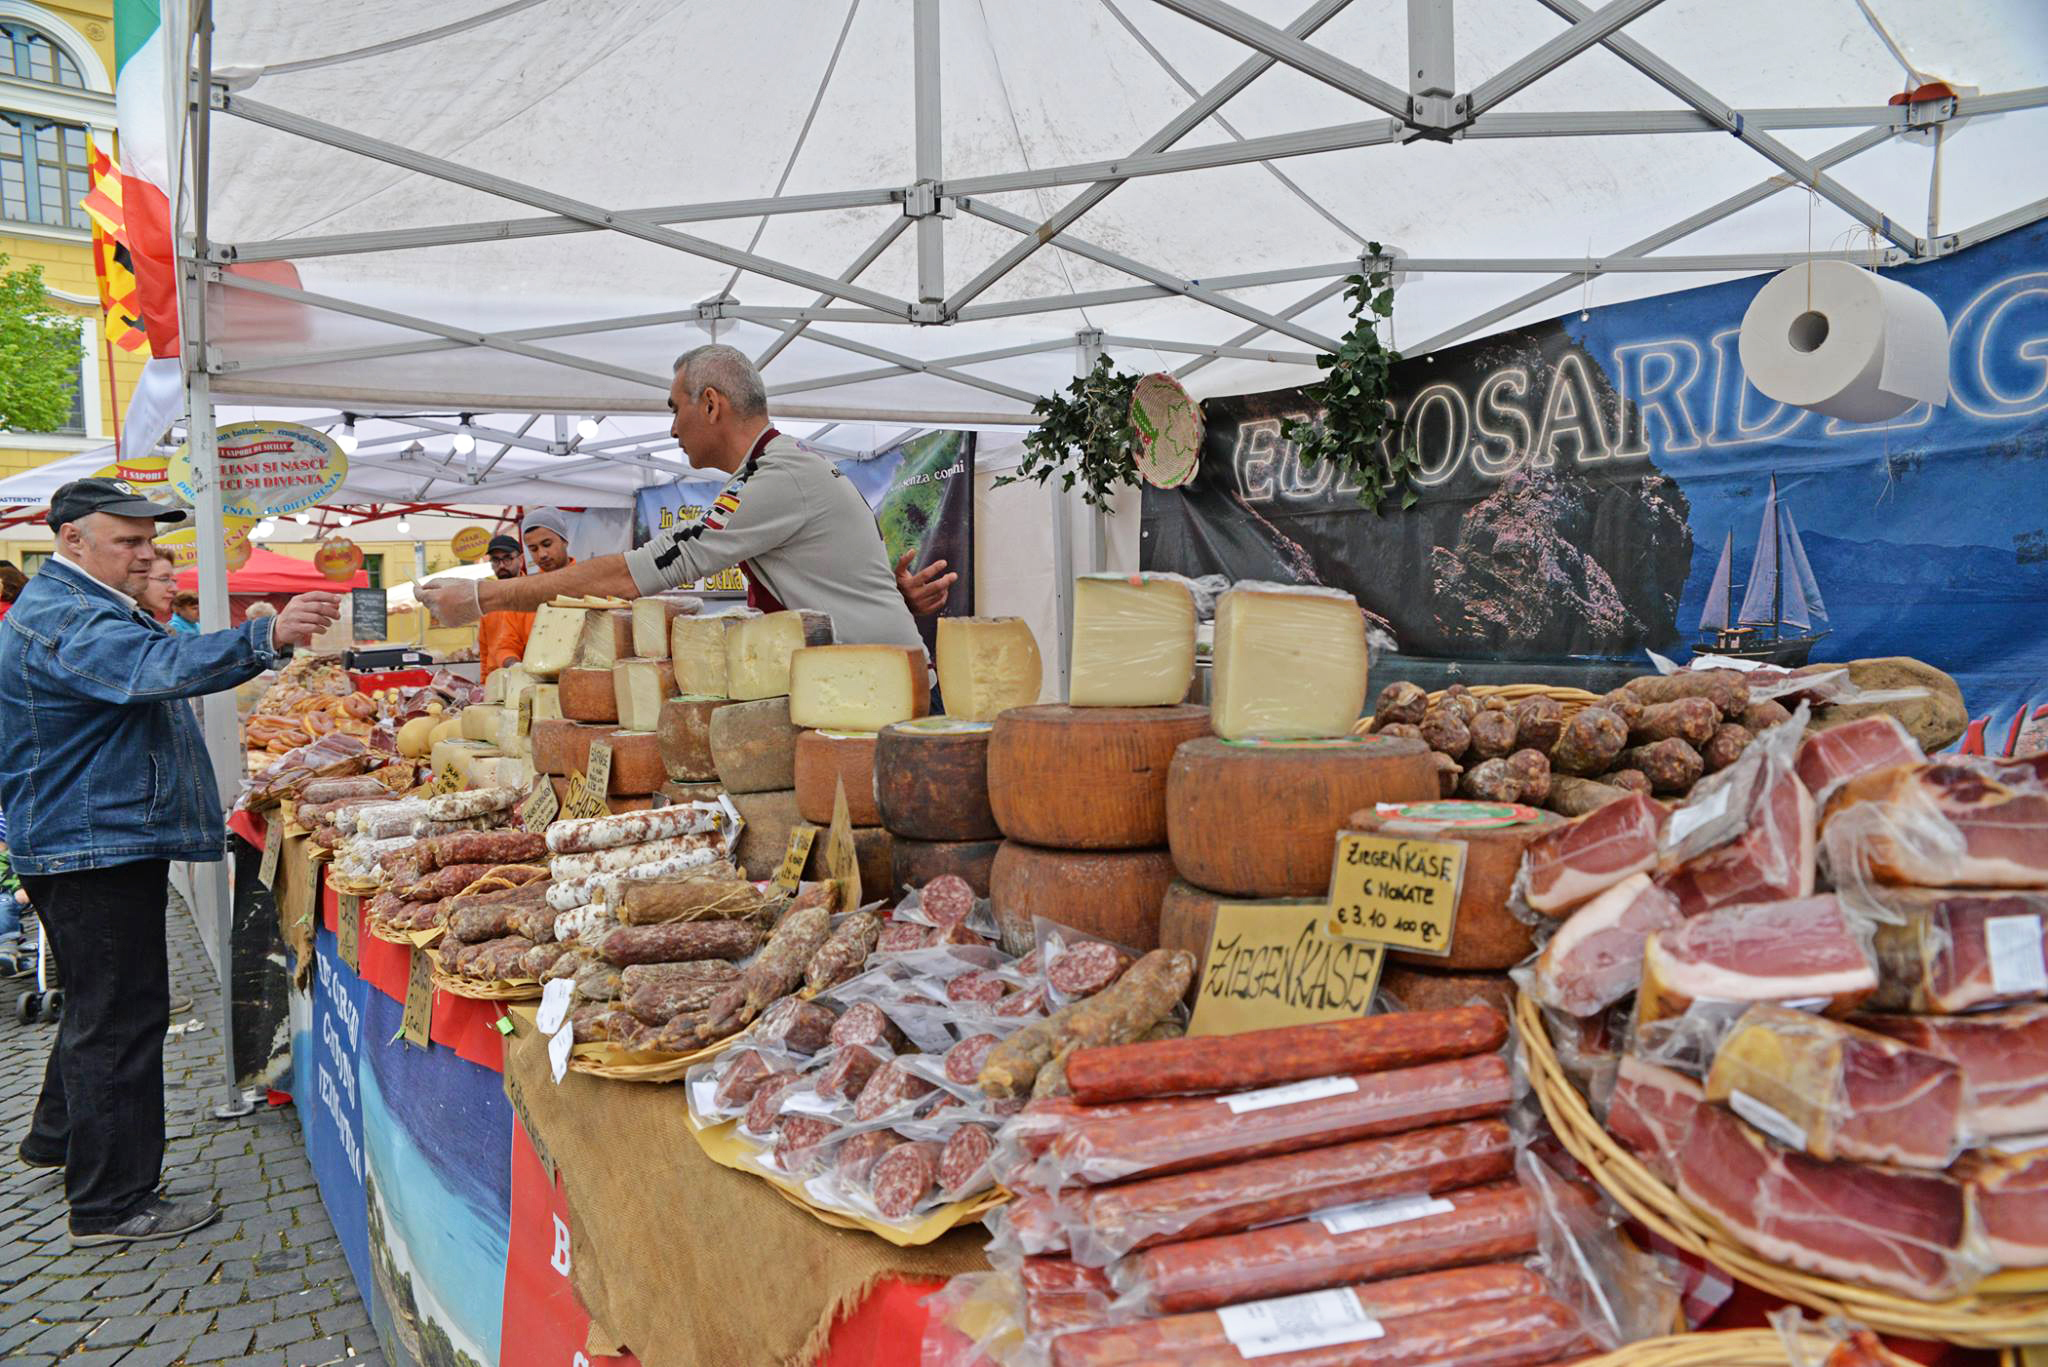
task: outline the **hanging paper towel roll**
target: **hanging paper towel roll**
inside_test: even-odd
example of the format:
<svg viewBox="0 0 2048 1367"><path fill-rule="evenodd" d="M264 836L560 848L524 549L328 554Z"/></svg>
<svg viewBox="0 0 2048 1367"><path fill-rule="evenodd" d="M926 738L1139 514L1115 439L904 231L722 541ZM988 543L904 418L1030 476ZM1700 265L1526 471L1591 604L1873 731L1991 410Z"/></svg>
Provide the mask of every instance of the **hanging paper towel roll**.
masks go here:
<svg viewBox="0 0 2048 1367"><path fill-rule="evenodd" d="M1874 422L1896 417L1920 401L1945 406L1948 392L1948 327L1939 306L1919 291L1840 261L1820 261L1786 270L1765 284L1747 309L1740 329L1739 354L1749 382L1766 397L1851 422Z"/></svg>

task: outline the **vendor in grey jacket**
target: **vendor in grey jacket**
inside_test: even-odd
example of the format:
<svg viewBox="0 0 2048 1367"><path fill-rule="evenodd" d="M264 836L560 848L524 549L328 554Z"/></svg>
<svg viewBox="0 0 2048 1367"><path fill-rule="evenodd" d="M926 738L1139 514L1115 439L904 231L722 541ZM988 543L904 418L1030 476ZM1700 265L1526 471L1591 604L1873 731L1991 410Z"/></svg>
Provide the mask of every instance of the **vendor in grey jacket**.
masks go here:
<svg viewBox="0 0 2048 1367"><path fill-rule="evenodd" d="M707 344L677 360L669 400L675 416L671 431L693 465L732 475L703 520L680 526L623 555L596 556L555 571L506 580L428 580L416 590L442 625L467 625L489 611L531 611L560 595L641 596L692 583L738 564L747 572L750 605L765 611L800 609L827 613L839 643L922 645L913 614L937 611L955 579L942 560L913 576L906 557L892 569L872 512L861 494L830 461L777 432L768 419L765 386L751 361L734 347Z"/></svg>
<svg viewBox="0 0 2048 1367"><path fill-rule="evenodd" d="M48 518L57 548L0 623L0 715L8 719L9 743L0 749L0 807L7 815L13 864L38 911L66 981L62 1018L21 1160L29 1166L64 1167L71 1241L88 1244L172 1238L211 1222L219 1212L210 1198L166 1199L157 1193L165 1144L162 1046L168 1022L169 984L165 923L169 860L218 861L225 851L223 810L201 734L186 699L227 690L263 671L333 622L340 607L335 593L300 594L275 616L203 635L172 635L148 618L122 587L154 563L157 525L184 523L188 513L151 502L122 481L95 478L72 481L53 494Z"/></svg>

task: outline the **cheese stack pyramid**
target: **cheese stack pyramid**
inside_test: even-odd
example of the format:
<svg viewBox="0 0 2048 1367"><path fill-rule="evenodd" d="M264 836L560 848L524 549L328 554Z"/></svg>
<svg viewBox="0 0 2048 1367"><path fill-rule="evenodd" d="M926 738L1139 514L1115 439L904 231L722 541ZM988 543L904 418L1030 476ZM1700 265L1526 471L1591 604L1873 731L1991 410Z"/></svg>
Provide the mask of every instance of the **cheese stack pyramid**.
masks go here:
<svg viewBox="0 0 2048 1367"><path fill-rule="evenodd" d="M529 743L532 769L550 777L558 799L566 799L570 776L586 772L594 743L604 739L613 754L605 801L613 813L648 810L667 777L652 721L662 697L673 690L665 661L635 656L635 610L622 600L558 599L539 609L523 662L523 674L535 682ZM694 600L659 600L661 610L687 611Z"/></svg>
<svg viewBox="0 0 2048 1367"><path fill-rule="evenodd" d="M987 897L1001 834L988 798L987 755L994 720L1007 710L1036 703L1042 686L1042 660L1030 627L1018 618L947 617L937 623L937 669L945 715L913 719L883 727L872 747L872 778L876 811L890 835L892 862L891 892L897 895L947 873L962 877L979 897ZM799 787L803 787L803 755L799 754Z"/></svg>
<svg viewBox="0 0 2048 1367"><path fill-rule="evenodd" d="M991 868L990 891L1006 951L1021 955L1035 947L1034 918L1039 915L1142 951L1158 945L1160 903L1174 874L1167 844L1167 767L1180 744L1209 734L1209 710L1185 701L1195 678L1196 606L1188 580L1163 574L1083 575L1075 584L1069 703L1009 708L996 717L987 756L990 809L1005 839Z"/></svg>
<svg viewBox="0 0 2048 1367"><path fill-rule="evenodd" d="M1161 944L1205 953L1219 900L1323 900L1329 883L1336 834L1357 810L1433 797L1438 789L1426 748L1419 742L1352 736L1366 696L1368 663L1363 616L1351 594L1320 588L1245 582L1219 595L1216 612L1212 695L1215 736L1190 741L1175 752L1166 779L1167 834L1178 879L1164 898Z"/></svg>

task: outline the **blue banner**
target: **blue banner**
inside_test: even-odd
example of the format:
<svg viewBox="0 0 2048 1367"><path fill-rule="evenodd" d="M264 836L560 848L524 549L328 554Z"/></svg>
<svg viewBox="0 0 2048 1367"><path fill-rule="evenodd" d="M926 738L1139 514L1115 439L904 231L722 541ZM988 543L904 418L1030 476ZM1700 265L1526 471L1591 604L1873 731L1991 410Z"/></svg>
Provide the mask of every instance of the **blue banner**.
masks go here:
<svg viewBox="0 0 2048 1367"><path fill-rule="evenodd" d="M335 933L320 927L315 940L316 986L311 995L310 1034L294 1039L295 1099L302 1120L309 1162L342 1249L358 1287L367 1296L371 1287L360 1076L364 1002L368 987L340 958Z"/></svg>

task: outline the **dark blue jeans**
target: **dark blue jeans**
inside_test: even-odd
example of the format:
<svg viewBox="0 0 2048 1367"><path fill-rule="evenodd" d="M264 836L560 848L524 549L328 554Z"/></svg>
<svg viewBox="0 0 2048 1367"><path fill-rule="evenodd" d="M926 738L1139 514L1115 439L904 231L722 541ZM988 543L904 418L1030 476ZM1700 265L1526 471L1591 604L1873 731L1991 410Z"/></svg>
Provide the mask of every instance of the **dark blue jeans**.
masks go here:
<svg viewBox="0 0 2048 1367"><path fill-rule="evenodd" d="M166 936L168 862L157 859L59 875L22 877L38 913L64 989L61 1021L25 1147L35 1156L63 1156L71 1229L78 1233L104 1232L134 1213L153 1197L160 1180L165 1141L163 1050L169 1015L169 977Z"/></svg>

